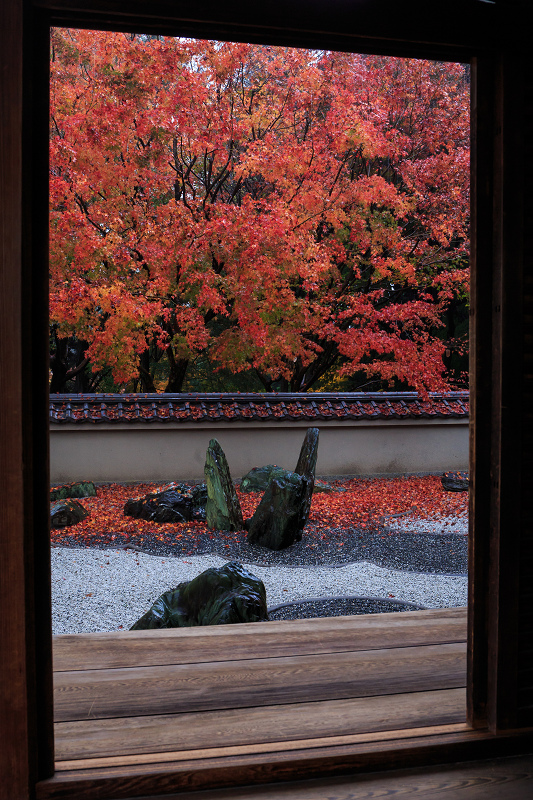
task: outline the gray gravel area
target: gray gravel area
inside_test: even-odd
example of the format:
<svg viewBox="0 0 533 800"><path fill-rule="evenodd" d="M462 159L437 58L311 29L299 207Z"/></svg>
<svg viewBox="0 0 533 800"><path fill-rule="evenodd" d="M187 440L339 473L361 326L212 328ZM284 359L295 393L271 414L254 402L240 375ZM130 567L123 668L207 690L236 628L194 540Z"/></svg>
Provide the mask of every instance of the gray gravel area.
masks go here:
<svg viewBox="0 0 533 800"><path fill-rule="evenodd" d="M151 605L160 594L197 575L209 567L220 567L229 560L216 556L165 557L126 550L53 547L52 552L52 602L53 634L127 630ZM288 566L260 566L243 562L243 566L262 580L266 586L268 607L274 607L291 601L352 596L402 600L427 608L462 606L467 604L467 575L450 575L391 569L365 561L337 566L292 567ZM397 524L406 531L405 519Z"/></svg>
<svg viewBox="0 0 533 800"><path fill-rule="evenodd" d="M397 531L404 533L406 532L444 535L449 534L468 535L468 516L458 517L454 516L423 520L412 515L400 515L397 517L391 517L385 520L387 529Z"/></svg>

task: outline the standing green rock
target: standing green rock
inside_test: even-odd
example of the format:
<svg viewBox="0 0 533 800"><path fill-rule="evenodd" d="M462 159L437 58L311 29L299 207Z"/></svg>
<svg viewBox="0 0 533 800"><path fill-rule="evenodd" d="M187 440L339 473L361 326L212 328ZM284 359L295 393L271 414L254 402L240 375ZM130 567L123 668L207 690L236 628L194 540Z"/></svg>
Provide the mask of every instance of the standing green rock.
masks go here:
<svg viewBox="0 0 533 800"><path fill-rule="evenodd" d="M212 529L232 531L233 530L242 530L244 526L242 512L231 477L226 457L220 445L216 439L211 439L208 446L204 471L207 485L206 520L208 527Z"/></svg>
<svg viewBox="0 0 533 800"><path fill-rule="evenodd" d="M303 530L308 520L314 485L318 448L319 428L309 428L306 433L295 472L288 471L269 465L265 470L270 469L267 488L252 518L248 524L248 542L274 550L284 549L301 540Z"/></svg>

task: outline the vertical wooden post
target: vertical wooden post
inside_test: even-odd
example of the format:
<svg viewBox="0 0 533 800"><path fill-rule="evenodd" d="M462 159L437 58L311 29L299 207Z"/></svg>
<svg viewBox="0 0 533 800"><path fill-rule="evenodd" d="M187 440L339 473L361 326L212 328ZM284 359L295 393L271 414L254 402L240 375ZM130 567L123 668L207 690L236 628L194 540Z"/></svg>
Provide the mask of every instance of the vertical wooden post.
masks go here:
<svg viewBox="0 0 533 800"><path fill-rule="evenodd" d="M0 751L0 784L2 795L11 800L25 800L32 797L36 780L53 774L50 595L47 486L48 482L48 461L46 409L47 364L46 287L46 238L41 238L47 224L47 181L42 182L42 173L46 174L46 159L41 160L41 175L36 174L33 134L46 149L47 136L43 126L43 112L47 104L47 96L33 94L33 57L23 62L23 54L33 47L33 29L25 25L24 0L11 0L0 5L0 235L2 244L0 266L0 484L2 491L0 510L0 715L3 736ZM32 218L38 211L37 238L40 242L40 253L34 246ZM41 127L33 128L38 117Z"/></svg>
<svg viewBox="0 0 533 800"><path fill-rule="evenodd" d="M524 8L517 2L503 9L500 21L501 40L493 56L477 59L474 68L473 117L474 121L472 234L473 240L473 303L475 312L472 336L472 421L471 460L474 480L471 496L470 591L468 719L475 728L487 723L492 733L533 725L533 616L531 609L533 578L533 388L533 207L530 190L533 168L529 152L533 138L533 73L523 35Z"/></svg>
<svg viewBox="0 0 533 800"><path fill-rule="evenodd" d="M489 579L488 590L488 665L487 719L492 732L533 724L533 648L530 643L533 635L531 604L533 577L533 464L530 453L533 442L533 324L533 249L530 243L533 218L530 190L533 169L529 153L533 131L533 74L526 43L516 25L522 17L509 13L502 52L498 60L495 87L495 145L494 160L495 202L494 227L495 233L492 313L493 317L492 351L493 355L493 411L491 471L492 475Z"/></svg>
<svg viewBox="0 0 533 800"><path fill-rule="evenodd" d="M494 116L494 66L492 57L478 57L473 60L471 74L471 254L470 369L470 467L471 481L469 514L470 522L469 545L469 619L467 715L471 727L484 727L486 723L488 637L487 622L489 545L491 478L490 462L492 449L490 434L492 414L492 292L494 212L493 207L494 178L490 166L493 162Z"/></svg>

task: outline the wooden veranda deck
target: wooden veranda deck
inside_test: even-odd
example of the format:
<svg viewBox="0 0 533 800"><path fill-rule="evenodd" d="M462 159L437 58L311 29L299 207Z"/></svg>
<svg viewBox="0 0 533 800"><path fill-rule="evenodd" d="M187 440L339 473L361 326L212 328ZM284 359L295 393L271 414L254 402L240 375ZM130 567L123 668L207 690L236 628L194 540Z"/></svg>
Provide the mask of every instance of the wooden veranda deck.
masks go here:
<svg viewBox="0 0 533 800"><path fill-rule="evenodd" d="M466 642L466 608L173 630L54 636L54 702L56 774L147 764L160 765L216 757L359 743L465 730Z"/></svg>

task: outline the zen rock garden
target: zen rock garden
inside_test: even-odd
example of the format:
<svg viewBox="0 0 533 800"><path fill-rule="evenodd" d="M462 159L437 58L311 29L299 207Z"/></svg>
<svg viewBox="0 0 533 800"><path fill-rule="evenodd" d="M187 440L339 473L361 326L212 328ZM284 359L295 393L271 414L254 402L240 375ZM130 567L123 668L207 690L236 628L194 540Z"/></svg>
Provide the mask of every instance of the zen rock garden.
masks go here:
<svg viewBox="0 0 533 800"><path fill-rule="evenodd" d="M140 500L128 501L123 513L157 521L169 521L173 513L202 516L210 529L233 531L246 529L248 541L273 550L281 550L300 540L309 514L315 478L319 432L318 428L309 428L306 434L294 472L271 465L253 470L242 481L245 491L264 490L263 496L252 518L244 520L225 454L215 438L209 442L204 471L207 483L189 490L173 483L158 495L150 495ZM159 597L146 614L133 625L132 630L157 628L267 621L266 591L263 582L234 561L218 569L209 569L190 581L182 583ZM205 500L205 513L200 504Z"/></svg>
<svg viewBox="0 0 533 800"><path fill-rule="evenodd" d="M253 468L242 480L240 486L242 492L262 491L263 495L252 517L244 519L226 457L218 441L212 438L207 449L204 471L206 483L190 486L184 483L171 483L158 492L126 501L124 515L160 524L205 521L209 529L217 531L247 531L247 542L275 551L282 550L301 540L309 515L313 491L334 491L327 483L315 480L319 434L318 428L308 428L295 469L291 471L274 465ZM145 614L132 626L131 630L267 621L268 617L265 587L261 580L234 561L218 569L212 568L162 594ZM88 513L78 498L96 496L96 488L93 482L80 482L62 485L51 490L51 526L57 528L74 525L87 517ZM452 492L469 491L468 472L447 472L441 478L442 488Z"/></svg>

